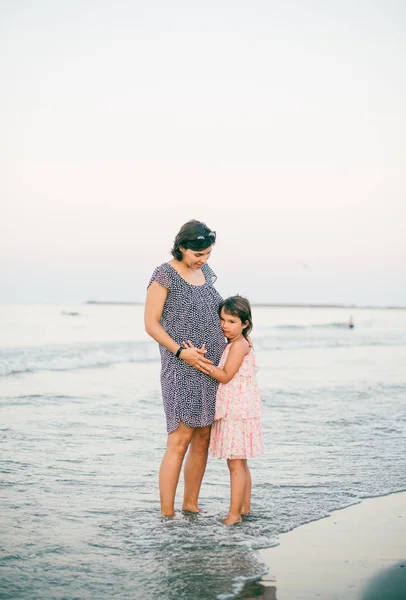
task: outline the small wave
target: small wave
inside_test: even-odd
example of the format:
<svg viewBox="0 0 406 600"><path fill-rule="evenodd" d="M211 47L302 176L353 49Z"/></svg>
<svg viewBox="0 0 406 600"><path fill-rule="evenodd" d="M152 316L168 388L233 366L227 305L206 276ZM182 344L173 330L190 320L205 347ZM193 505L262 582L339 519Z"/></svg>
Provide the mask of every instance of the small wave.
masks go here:
<svg viewBox="0 0 406 600"><path fill-rule="evenodd" d="M4 397L0 395L0 404L4 403L8 406L37 406L41 404L51 405L51 403L55 404L59 404L64 401L71 403L82 403L86 401L86 399L73 396L49 394L44 394L40 395L36 394L20 395L11 398L8 396Z"/></svg>
<svg viewBox="0 0 406 600"><path fill-rule="evenodd" d="M321 328L325 328L329 329L334 328L344 328L348 329L349 327L347 322L327 322L329 323L324 323L306 324L308 325L302 324L284 324L273 326L272 329L293 330L318 329Z"/></svg>
<svg viewBox="0 0 406 600"><path fill-rule="evenodd" d="M153 341L113 341L115 342L79 343L68 345L57 345L35 346L23 348L0 348L0 377L30 372L43 371L62 371L89 368L105 367L111 365L123 363L139 363L155 361L159 360L158 345ZM404 345L406 341L404 335L387 334L383 337L378 337L376 333L370 330L359 335L343 333L332 335L324 335L315 332L324 326L312 326L313 335L299 335L298 330L303 326L279 326L274 328L281 331L285 327L286 331L278 335L264 334L264 329L258 331L258 335L253 336L255 348L259 351L278 351L320 348L359 347L374 346L395 346ZM331 323L328 327L335 326Z"/></svg>
<svg viewBox="0 0 406 600"><path fill-rule="evenodd" d="M253 342L256 350L276 350L280 351L289 350L295 350L317 348L332 348L355 347L360 347L383 346L388 347L401 346L405 345L405 339L397 336L379 338L375 335L364 335L361 337L355 337L340 334L339 336L324 337L315 335L313 337L309 336L305 337L293 336L277 336L279 337L263 336L253 337Z"/></svg>
<svg viewBox="0 0 406 600"><path fill-rule="evenodd" d="M113 364L156 361L159 357L157 345L153 342L144 342L117 342L65 345L18 348L0 349L0 376L6 376L30 372L43 371L61 371L85 368L105 367Z"/></svg>

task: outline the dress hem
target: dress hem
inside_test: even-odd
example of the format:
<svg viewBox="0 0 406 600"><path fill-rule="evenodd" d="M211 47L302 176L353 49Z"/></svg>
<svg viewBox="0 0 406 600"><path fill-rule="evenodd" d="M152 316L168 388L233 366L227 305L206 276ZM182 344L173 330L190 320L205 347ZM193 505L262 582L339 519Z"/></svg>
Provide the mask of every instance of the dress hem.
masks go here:
<svg viewBox="0 0 406 600"><path fill-rule="evenodd" d="M196 429L210 426L211 427L212 427L214 423L214 418L210 423L199 425L191 425L187 424L184 420L180 419L177 423L176 427L169 430L167 426L167 431L168 435L172 433L178 429L180 424L181 423L182 423L187 427L191 428L192 429Z"/></svg>

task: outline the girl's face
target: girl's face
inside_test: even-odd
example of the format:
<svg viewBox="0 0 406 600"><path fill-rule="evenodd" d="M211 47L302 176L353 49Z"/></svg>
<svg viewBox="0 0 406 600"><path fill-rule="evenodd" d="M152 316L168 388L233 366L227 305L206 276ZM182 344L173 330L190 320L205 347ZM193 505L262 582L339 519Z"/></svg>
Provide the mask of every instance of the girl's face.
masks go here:
<svg viewBox="0 0 406 600"><path fill-rule="evenodd" d="M237 316L226 313L223 306L220 313L220 319L221 327L223 331L224 335L227 339L232 341L241 335L244 329L248 324L248 322L244 324L242 323L241 319Z"/></svg>
<svg viewBox="0 0 406 600"><path fill-rule="evenodd" d="M189 249L185 249L180 246L180 249L183 255L182 261L189 267L195 270L201 269L203 265L207 262L210 256L212 250L212 246L200 251Z"/></svg>

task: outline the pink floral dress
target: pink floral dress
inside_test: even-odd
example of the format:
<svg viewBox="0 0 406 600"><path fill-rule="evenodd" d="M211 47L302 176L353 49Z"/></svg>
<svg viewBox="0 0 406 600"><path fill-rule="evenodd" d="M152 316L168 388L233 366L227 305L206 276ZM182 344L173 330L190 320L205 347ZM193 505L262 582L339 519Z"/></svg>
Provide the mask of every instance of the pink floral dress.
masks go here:
<svg viewBox="0 0 406 600"><path fill-rule="evenodd" d="M215 420L211 430L210 455L217 458L242 459L254 458L263 454L263 442L261 421L262 403L256 379L257 368L254 350L253 347L245 357L239 370L228 384L220 383L217 391L215 413ZM225 365L231 345L229 343L223 353L219 364L220 368Z"/></svg>

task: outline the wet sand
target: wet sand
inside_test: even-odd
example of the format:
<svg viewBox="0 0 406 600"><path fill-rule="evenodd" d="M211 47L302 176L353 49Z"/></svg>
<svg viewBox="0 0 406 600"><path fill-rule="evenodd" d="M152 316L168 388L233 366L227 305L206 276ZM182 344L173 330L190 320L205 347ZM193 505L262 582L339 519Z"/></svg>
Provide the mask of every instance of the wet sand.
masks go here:
<svg viewBox="0 0 406 600"><path fill-rule="evenodd" d="M302 526L280 536L280 546L260 551L261 557L269 568L269 573L258 582L246 586L240 598L260 598L270 600L406 600L406 491L378 498L367 499L356 505L332 513L329 517Z"/></svg>

